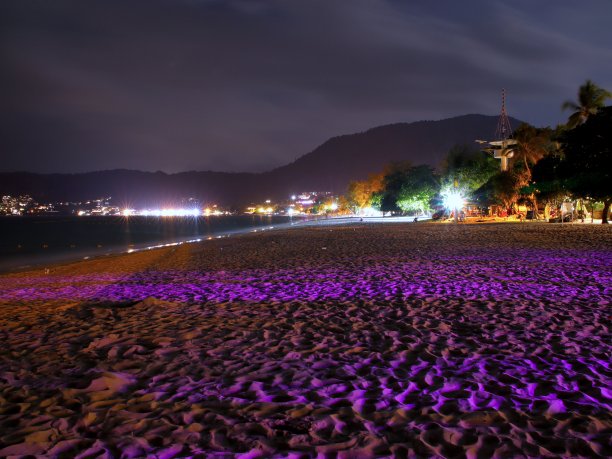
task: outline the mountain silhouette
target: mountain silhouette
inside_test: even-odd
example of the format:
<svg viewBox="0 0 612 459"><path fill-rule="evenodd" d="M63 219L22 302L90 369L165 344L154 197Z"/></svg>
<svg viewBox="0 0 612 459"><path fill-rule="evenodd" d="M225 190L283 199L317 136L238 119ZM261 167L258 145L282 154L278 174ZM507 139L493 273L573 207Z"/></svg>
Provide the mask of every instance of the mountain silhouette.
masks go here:
<svg viewBox="0 0 612 459"><path fill-rule="evenodd" d="M491 139L495 131L498 117L473 114L440 120L393 124L373 128L364 132L334 137L291 163L264 173L232 173L208 171L194 171L172 174L126 170L114 170L72 174L40 174L24 172L12 172L0 173L0 193L4 195L29 194L40 202L77 201L112 195L114 204L136 206L158 206L187 197L194 197L206 203L240 206L265 199L285 199L292 194L308 191L329 191L342 194L351 180L365 179L370 173L381 171L389 162L409 161L416 165L425 164L438 167L452 146L464 144L476 147L474 139ZM512 126L517 127L521 122L511 118Z"/></svg>

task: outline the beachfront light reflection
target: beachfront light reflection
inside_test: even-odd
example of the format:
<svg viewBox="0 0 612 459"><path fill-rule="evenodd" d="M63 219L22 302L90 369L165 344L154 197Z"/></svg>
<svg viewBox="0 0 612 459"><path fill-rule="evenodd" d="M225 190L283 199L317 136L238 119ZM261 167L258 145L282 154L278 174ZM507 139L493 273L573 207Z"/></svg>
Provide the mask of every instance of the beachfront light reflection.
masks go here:
<svg viewBox="0 0 612 459"><path fill-rule="evenodd" d="M124 212L124 216L133 215L137 215L149 217L196 217L201 215L201 211L196 208L189 209L183 208L166 208L164 209L147 209L138 211L130 210L127 214L128 208Z"/></svg>

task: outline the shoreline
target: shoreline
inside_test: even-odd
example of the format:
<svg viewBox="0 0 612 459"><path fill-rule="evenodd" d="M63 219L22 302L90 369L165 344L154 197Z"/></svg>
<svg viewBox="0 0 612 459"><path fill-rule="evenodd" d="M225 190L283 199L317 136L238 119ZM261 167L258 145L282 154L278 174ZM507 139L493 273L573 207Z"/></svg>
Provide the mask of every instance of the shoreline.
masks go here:
<svg viewBox="0 0 612 459"><path fill-rule="evenodd" d="M256 227L241 228L234 230L221 230L210 234L198 236L186 236L167 242L162 241L145 243L131 244L127 247L112 246L103 248L99 247L83 250L73 253L69 251L50 254L46 260L41 260L41 254L34 254L24 255L22 259L7 261L0 263L0 275L31 271L39 269L50 269L56 266L75 263L90 260L121 256L146 250L153 250L165 247L171 247L184 244L199 243L216 239L274 230L279 230L312 226L358 224L414 223L414 216L384 217L363 217L350 215L326 218L306 219L294 222L266 225ZM519 221L513 218L491 217L478 218L470 216L466 221L457 223L461 225L506 224L551 224L542 220ZM433 221L428 217L419 217L418 224L455 224L452 219ZM601 220L592 222L576 222L557 223L562 226L571 225L594 225L601 224ZM28 261L32 256L35 261Z"/></svg>
<svg viewBox="0 0 612 459"><path fill-rule="evenodd" d="M295 227L318 226L325 224L331 225L353 223L360 217L350 217L341 217L309 219L301 219L295 222L283 223L241 228L233 230L221 230L214 233L197 237L187 236L168 242L161 241L148 243L132 244L126 248L112 247L102 249L104 253L100 253L100 248L86 250L82 250L77 253L64 252L51 255L44 261L40 259L40 254L33 254L29 256L39 258L39 259L26 264L27 254L23 260L0 263L0 275L30 271L40 269L51 269L55 266L77 263L81 261L93 260L111 257L116 257L147 250L153 250L165 247L172 247L184 244L197 243L223 238L234 237L251 233L260 233L266 231L288 229ZM412 217L386 218L388 222L412 221ZM368 223L381 220L383 218L365 218Z"/></svg>
<svg viewBox="0 0 612 459"><path fill-rule="evenodd" d="M339 217L323 218L252 228L245 228L203 237L193 238L186 238L172 242L152 244L141 244L137 247L97 254L89 251L76 255L61 256L53 261L47 262L40 262L8 268L0 268L0 276L50 270L59 267L86 262L105 260L111 260L146 251L168 249L186 244L200 244L219 239L235 238L252 234L312 227L365 225L404 224L413 224L414 217L375 217L343 216ZM485 221L477 221L473 219L458 223L457 226L506 225L540 225L545 226L552 225L560 227L569 227L577 225L594 225L601 226L601 223L579 222L573 222L558 224L535 220L521 222L516 220L499 217L500 218L491 218ZM456 225L452 219L436 221L426 218L417 222L420 225Z"/></svg>

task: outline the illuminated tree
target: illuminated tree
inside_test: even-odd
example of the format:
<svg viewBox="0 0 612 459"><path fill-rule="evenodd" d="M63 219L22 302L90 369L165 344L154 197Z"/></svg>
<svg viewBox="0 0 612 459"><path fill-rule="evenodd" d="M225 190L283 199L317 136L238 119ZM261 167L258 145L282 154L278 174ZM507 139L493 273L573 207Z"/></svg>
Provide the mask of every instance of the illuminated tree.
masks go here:
<svg viewBox="0 0 612 459"><path fill-rule="evenodd" d="M531 177L531 167L545 156L555 151L556 145L553 139L553 131L549 128L536 128L523 122L514 132L514 137L518 142L517 148L515 149L511 164L516 167L519 163L528 174L529 178Z"/></svg>
<svg viewBox="0 0 612 459"><path fill-rule="evenodd" d="M372 199L375 193L382 192L384 185L384 173L380 173L376 174L371 174L366 181L354 181L349 184L347 195L347 200L350 204L358 209L361 209L372 206Z"/></svg>
<svg viewBox="0 0 612 459"><path fill-rule="evenodd" d="M518 142L517 147L514 152L514 156L511 161L511 167L516 177L516 183L525 199L531 204L535 217L538 218L538 211L537 196L535 189L532 185L532 168L543 158L557 151L558 147L554 139L554 131L549 128L536 128L528 124L524 123L518 127L514 133L514 137Z"/></svg>
<svg viewBox="0 0 612 459"><path fill-rule="evenodd" d="M408 175L412 167L411 163L407 161L403 162L398 162L390 164L386 169L386 172L384 178L384 190L381 199L381 210L384 212L392 212L399 211L400 209L397 204L399 195L404 184L408 179Z"/></svg>
<svg viewBox="0 0 612 459"><path fill-rule="evenodd" d="M431 208L430 203L439 191L439 182L432 168L428 166L418 166L408 170L404 178L404 181L397 196L396 204L399 209L406 213L413 212L425 213Z"/></svg>
<svg viewBox="0 0 612 459"><path fill-rule="evenodd" d="M508 214L512 214L516 203L520 195L520 189L522 185L520 177L512 171L501 171L488 182L490 193L490 200L503 206L507 210Z"/></svg>
<svg viewBox="0 0 612 459"><path fill-rule="evenodd" d="M382 210L382 200L384 192L380 191L373 194L371 200L371 204L370 204L372 208L377 210L380 211Z"/></svg>
<svg viewBox="0 0 612 459"><path fill-rule="evenodd" d="M496 160L484 153L464 145L459 145L452 148L448 153L442 166L442 176L441 180L443 188L453 187L456 182L463 191L467 193L471 193L478 189L488 181L499 170L499 166Z"/></svg>

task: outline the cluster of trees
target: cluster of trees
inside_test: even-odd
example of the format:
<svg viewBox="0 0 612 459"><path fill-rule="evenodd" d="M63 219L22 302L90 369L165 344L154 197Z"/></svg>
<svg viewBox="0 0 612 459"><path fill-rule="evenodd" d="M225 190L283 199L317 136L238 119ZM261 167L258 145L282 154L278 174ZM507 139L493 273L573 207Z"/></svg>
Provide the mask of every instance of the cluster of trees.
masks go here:
<svg viewBox="0 0 612 459"><path fill-rule="evenodd" d="M440 204L441 196L450 189L458 188L462 194L483 206L495 204L505 207L510 215L515 212L520 202L532 208L537 218L539 205L555 207L568 198L591 202L603 202L603 223L607 223L607 217L612 201L612 106L605 107L606 100L612 98L611 93L588 81L578 89L578 102L567 101L561 107L572 110L567 123L554 128L536 128L527 124L520 125L513 134L518 143L507 171L500 171L499 161L469 146L458 146L450 150L438 172L429 166L415 166L406 162L389 165L383 172L371 175L367 180L352 182L346 196L347 203L355 211L369 207L385 212L398 212L416 214L426 213Z"/></svg>

